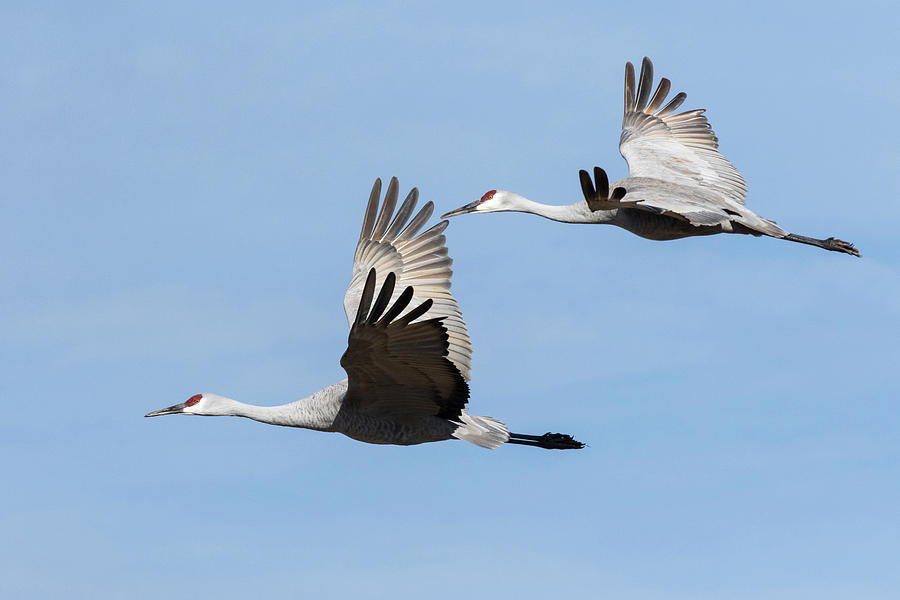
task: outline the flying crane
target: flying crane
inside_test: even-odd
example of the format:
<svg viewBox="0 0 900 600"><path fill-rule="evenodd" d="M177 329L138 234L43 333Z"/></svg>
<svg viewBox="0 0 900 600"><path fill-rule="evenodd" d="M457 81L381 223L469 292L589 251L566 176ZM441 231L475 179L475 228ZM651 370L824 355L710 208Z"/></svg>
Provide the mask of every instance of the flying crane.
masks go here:
<svg viewBox="0 0 900 600"><path fill-rule="evenodd" d="M399 186L397 179L392 177L379 213L381 181L377 179L372 189L355 255L351 280L343 301L350 328L347 349L339 362L349 377L298 401L278 406L255 406L210 393L192 395L186 402L148 413L146 417L176 414L244 417L264 423L338 433L366 443L410 445L454 439L460 439L490 450L507 443L551 449L581 449L584 445L566 434L531 435L510 433L505 425L492 417L471 415L465 410L468 399L472 347L456 300L450 292L452 270L443 232L449 223L445 220L419 234L434 209L430 201L412 218L419 194L414 187L394 216Z"/></svg>
<svg viewBox="0 0 900 600"><path fill-rule="evenodd" d="M861 256L853 244L836 238L818 239L786 232L771 220L762 217L744 206L748 188L740 173L718 150L718 141L701 108L673 114L686 98L684 91L677 94L663 106L670 89L670 81L663 77L651 98L653 67L651 61L645 57L642 64L640 80L636 91L634 66L626 63L624 113L619 148L629 167L629 177L610 184L604 169L594 167L594 182L586 170L579 173L584 200L568 205L548 205L534 202L516 193L504 190L490 190L478 200L444 214L444 218L470 213L484 213L508 211L530 213L563 223L608 224L618 226L646 239L661 241L723 233L746 234L772 237L815 246L828 250Z"/></svg>

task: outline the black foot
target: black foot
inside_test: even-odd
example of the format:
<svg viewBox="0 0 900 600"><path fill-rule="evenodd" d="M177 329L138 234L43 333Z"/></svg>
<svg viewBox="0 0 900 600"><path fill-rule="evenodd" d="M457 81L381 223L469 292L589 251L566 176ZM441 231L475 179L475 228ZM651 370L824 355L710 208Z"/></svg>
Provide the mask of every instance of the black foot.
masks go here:
<svg viewBox="0 0 900 600"><path fill-rule="evenodd" d="M555 433L548 432L540 436L510 433L510 438L507 443L533 446L548 449L582 449L585 445L567 434Z"/></svg>
<svg viewBox="0 0 900 600"><path fill-rule="evenodd" d="M833 237L830 237L824 240L825 245L825 249L833 251L843 252L860 258L860 254L853 244Z"/></svg>
<svg viewBox="0 0 900 600"><path fill-rule="evenodd" d="M861 256L859 252L853 244L848 242L831 237L823 240L790 233L783 237L787 240L815 246L831 251L846 253L857 257Z"/></svg>

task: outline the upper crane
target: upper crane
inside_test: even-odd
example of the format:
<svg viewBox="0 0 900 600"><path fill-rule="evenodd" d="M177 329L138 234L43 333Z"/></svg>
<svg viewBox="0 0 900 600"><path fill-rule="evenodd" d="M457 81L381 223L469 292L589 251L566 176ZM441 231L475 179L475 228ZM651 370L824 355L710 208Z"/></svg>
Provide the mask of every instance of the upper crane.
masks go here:
<svg viewBox="0 0 900 600"><path fill-rule="evenodd" d="M667 240L724 233L763 235L816 246L828 250L861 256L853 244L834 238L818 239L790 233L747 208L744 201L748 190L745 180L737 170L718 150L718 141L701 109L672 114L687 98L682 91L663 106L670 89L670 81L663 77L651 98L653 67L651 61L645 57L642 64L640 81L635 91L635 70L630 62L626 64L624 113L619 148L629 167L629 176L610 185L603 169L594 167L594 182L585 170L579 172L584 201L562 206L540 204L507 190L490 190L476 201L444 214L442 218L464 214L509 211L532 213L559 222L616 225L646 239Z"/></svg>

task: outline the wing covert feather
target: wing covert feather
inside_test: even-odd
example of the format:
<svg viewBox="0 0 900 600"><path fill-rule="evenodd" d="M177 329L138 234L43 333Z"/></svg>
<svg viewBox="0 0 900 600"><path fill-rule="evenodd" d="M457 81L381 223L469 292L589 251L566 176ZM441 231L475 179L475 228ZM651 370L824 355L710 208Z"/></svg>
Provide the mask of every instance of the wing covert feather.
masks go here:
<svg viewBox="0 0 900 600"><path fill-rule="evenodd" d="M344 306L348 322L352 326L357 313L368 272L374 268L377 274L377 285L381 286L387 274L393 272L396 276L396 288L390 302L396 301L401 289L411 286L415 289L412 303L418 304L431 299L432 304L425 316L429 318L443 318L442 324L447 331L449 344L448 357L467 381L470 377L472 346L458 304L450 292L452 272L452 260L448 255L443 233L449 222L445 220L420 233L434 209L433 202L427 202L416 214L415 209L419 193L414 187L394 216L393 212L397 202L399 186L396 178L392 178L379 214L380 179L376 180L368 204L359 241L355 253L351 279L344 298Z"/></svg>
<svg viewBox="0 0 900 600"><path fill-rule="evenodd" d="M385 299L395 296L395 273L386 274L378 296L372 304L377 277L375 269L370 269L362 288L360 305L351 326L347 349L341 359L341 364L348 374L348 387L344 402L348 409L375 416L389 416L399 420L433 416L454 420L458 419L467 402L469 392L467 383L455 364L448 359L449 337L440 317L415 322L431 308L432 300L427 300L400 318L396 318L409 304L414 295L413 288L407 287L397 296L397 300L389 309Z"/></svg>
<svg viewBox="0 0 900 600"><path fill-rule="evenodd" d="M687 98L684 92L678 93L670 102L660 109L670 88L670 80L663 78L648 104L653 75L652 63L646 56L643 60L639 86L635 93L633 64L626 63L625 92L625 106L620 143L620 152L629 165L630 176L657 179L681 185L699 187L718 193L727 201L743 205L748 190L744 179L738 171L718 150L718 139L703 114L706 109L695 109L676 114L671 114Z"/></svg>

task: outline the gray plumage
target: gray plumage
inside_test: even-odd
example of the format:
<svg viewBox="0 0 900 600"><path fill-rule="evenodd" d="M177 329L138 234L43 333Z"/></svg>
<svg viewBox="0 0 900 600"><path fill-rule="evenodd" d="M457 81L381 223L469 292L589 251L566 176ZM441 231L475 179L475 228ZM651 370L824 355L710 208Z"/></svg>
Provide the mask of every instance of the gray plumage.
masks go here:
<svg viewBox="0 0 900 600"><path fill-rule="evenodd" d="M197 394L185 402L146 415L184 414L240 416L271 424L340 433L357 440L375 444L411 445L457 438L492 450L505 442L551 449L576 449L584 446L568 435L547 433L541 436L510 433L504 424L490 417L470 415L465 409L469 396L469 379L472 347L458 306L450 291L452 270L443 234L447 220L419 234L434 209L430 201L413 217L419 191L413 189L395 214L399 186L395 177L389 184L379 213L381 180L375 180L354 257L351 280L343 302L350 326L347 349L339 362L349 377L298 401L279 406L254 406L213 394Z"/></svg>
<svg viewBox="0 0 900 600"><path fill-rule="evenodd" d="M562 206L543 205L506 190L492 190L477 201L445 214L444 218L466 213L512 211L533 213L553 220L570 223L612 224L650 240L668 240L721 233L734 233L779 238L858 256L859 252L852 244L835 238L819 239L788 233L771 220L762 217L746 207L747 184L739 172L718 150L718 139L703 114L706 109L696 109L674 114L687 97L682 91L663 105L671 87L669 80L663 77L652 94L654 67L646 56L642 62L641 76L636 86L634 66L626 63L625 76L624 112L619 148L629 167L629 177L609 184L606 173L597 166L594 170L595 187L586 171L579 172L585 202Z"/></svg>

